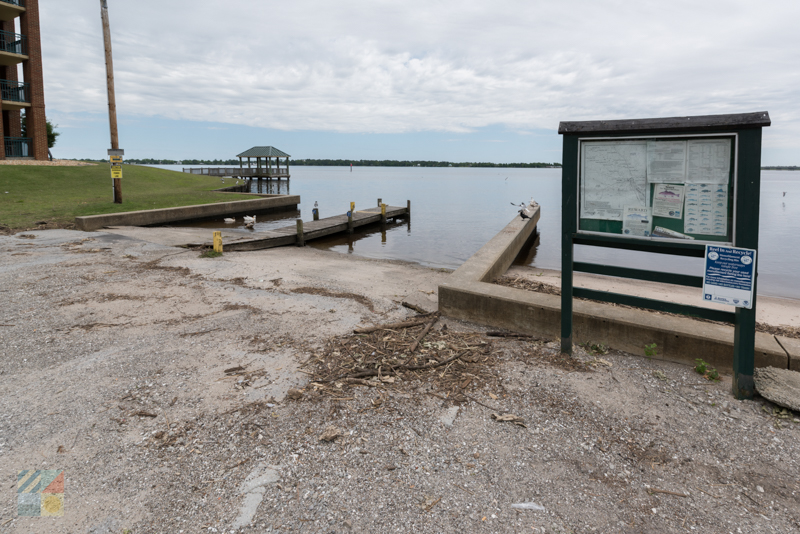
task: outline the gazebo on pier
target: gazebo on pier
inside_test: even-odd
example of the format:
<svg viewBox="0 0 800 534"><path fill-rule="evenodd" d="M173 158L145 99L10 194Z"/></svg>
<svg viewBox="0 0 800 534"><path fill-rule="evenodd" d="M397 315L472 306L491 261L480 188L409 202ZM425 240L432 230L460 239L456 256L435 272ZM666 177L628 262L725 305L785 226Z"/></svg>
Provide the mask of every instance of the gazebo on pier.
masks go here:
<svg viewBox="0 0 800 534"><path fill-rule="evenodd" d="M256 146L236 156L240 159L240 169L243 176L247 176L270 179L275 178L279 179L284 177L288 180L290 178L289 171L289 161L290 155L282 151L271 146L266 146L260 147ZM245 175L245 170L243 166L244 158L247 158L248 167ZM281 167L281 158L285 158L285 167ZM252 158L255 158L255 168L251 168Z"/></svg>
<svg viewBox="0 0 800 534"><path fill-rule="evenodd" d="M235 177L247 179L257 178L259 180L266 179L268 180L286 178L287 182L290 178L289 169L289 161L290 155L271 146L263 146L261 147L254 147L238 155L240 162L240 167L215 167L183 168L183 172L194 174L227 177ZM244 167L244 158L247 158L247 167ZM255 158L255 167L251 166ZM285 158L282 166L281 158Z"/></svg>

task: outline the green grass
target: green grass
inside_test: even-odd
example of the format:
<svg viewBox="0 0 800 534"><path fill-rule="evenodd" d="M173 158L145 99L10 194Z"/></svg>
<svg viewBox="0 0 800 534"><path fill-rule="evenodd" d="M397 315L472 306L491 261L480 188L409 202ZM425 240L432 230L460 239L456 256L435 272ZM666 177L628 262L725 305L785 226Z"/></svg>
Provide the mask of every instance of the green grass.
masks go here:
<svg viewBox="0 0 800 534"><path fill-rule="evenodd" d="M251 198L245 195L216 193L212 190L234 184L230 179L223 185L218 177L207 177L143 166L123 165L122 204L113 204L112 182L108 165L99 164L95 166L71 167L56 167L13 165L0 165L0 225L17 230L33 228L40 221L47 221L49 227L73 227L75 216L82 216L240 200Z"/></svg>

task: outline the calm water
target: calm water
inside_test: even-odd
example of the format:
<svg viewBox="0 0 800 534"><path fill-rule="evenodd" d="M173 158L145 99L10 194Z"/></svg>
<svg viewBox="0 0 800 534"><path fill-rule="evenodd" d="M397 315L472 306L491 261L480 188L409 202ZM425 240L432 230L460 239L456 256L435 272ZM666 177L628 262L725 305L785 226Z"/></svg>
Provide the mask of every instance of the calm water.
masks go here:
<svg viewBox="0 0 800 534"><path fill-rule="evenodd" d="M527 263L538 268L560 269L561 169L419 168L353 167L298 167L291 168L291 182L261 182L261 192L301 195L299 210L258 222L255 230L265 230L291 224L297 217L311 221L314 202L318 201L321 218L346 212L351 201L356 202L356 209L377 206L377 197L392 206L405 206L406 199L412 202L412 222L389 225L384 233L378 227L356 232L352 238L334 237L310 242L314 247L373 258L400 259L434 267L457 268L516 216L515 204L535 198L542 207L539 225L540 243L527 256ZM762 171L762 179L758 290L760 294L800 299L800 172L782 171ZM576 246L576 260L606 263L701 275L703 260ZM221 221L202 226L225 227ZM159 166L163 168L180 170L180 166ZM257 182L253 182L253 192L259 191Z"/></svg>

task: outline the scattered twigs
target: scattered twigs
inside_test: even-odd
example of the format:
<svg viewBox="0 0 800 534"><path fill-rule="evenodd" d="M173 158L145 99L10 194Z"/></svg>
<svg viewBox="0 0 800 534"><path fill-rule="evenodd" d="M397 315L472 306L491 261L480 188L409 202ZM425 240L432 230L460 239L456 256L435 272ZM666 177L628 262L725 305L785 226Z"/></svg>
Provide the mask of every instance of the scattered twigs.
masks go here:
<svg viewBox="0 0 800 534"><path fill-rule="evenodd" d="M486 404L463 392L460 394L482 406L497 412L503 412L504 410L493 407Z"/></svg>
<svg viewBox="0 0 800 534"><path fill-rule="evenodd" d="M486 332L486 336L493 337L516 338L525 339L529 339L532 341L540 341L544 338L536 337L530 335L518 333L509 332L491 331Z"/></svg>
<svg viewBox="0 0 800 534"><path fill-rule="evenodd" d="M715 495L704 490L699 487L696 487L697 490L716 499L718 499L721 497L716 495Z"/></svg>
<svg viewBox="0 0 800 534"><path fill-rule="evenodd" d="M354 329L354 333L359 334L368 334L380 330L389 330L421 325L426 323L427 321L423 319L416 319L408 321L386 324Z"/></svg>
<svg viewBox="0 0 800 534"><path fill-rule="evenodd" d="M419 344L438 320L438 316L433 318L433 320L429 322L418 337L413 342L409 349L409 353L413 353L415 351Z"/></svg>
<svg viewBox="0 0 800 534"><path fill-rule="evenodd" d="M669 490L665 490L656 488L648 488L648 493L652 495L654 493L666 494L675 496L684 497L689 497L690 495L686 493L674 492Z"/></svg>
<svg viewBox="0 0 800 534"><path fill-rule="evenodd" d="M387 370L376 369L372 370L362 370L356 373L340 377L331 381L339 380L344 378L348 381L368 377L384 375L387 376L394 374L402 370L408 370L412 371L417 370L427 370L436 368L447 364L465 355L470 351L463 351L447 359L437 363L417 366L411 366L403 364Z"/></svg>
<svg viewBox="0 0 800 534"><path fill-rule="evenodd" d="M429 315L433 312L430 312L416 305L403 301L402 306L407 308L413 310L422 315Z"/></svg>

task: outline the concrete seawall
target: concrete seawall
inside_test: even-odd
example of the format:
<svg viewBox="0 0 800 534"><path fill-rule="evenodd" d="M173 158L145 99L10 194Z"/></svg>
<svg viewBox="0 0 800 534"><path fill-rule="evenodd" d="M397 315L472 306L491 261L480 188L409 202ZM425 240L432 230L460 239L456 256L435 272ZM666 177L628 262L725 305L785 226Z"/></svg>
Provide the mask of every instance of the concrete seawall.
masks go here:
<svg viewBox="0 0 800 534"><path fill-rule="evenodd" d="M76 217L76 225L79 230L91 231L110 226L146 226L164 224L187 220L226 216L231 216L276 211L295 210L300 201L300 195L275 195L269 196L262 195L255 199L159 209L127 212L81 217Z"/></svg>
<svg viewBox="0 0 800 534"><path fill-rule="evenodd" d="M504 274L534 230L540 214L538 209L529 221L516 218L458 269L454 272L446 283L439 286L439 311L447 316L532 335L555 339L560 338L560 297L488 283ZM701 358L719 370L732 370L733 346L733 327L649 311L575 299L573 318L575 343L601 343L611 348L642 355L646 344L657 343L658 351L656 358L694 365L696 358ZM800 343L791 339L759 332L756 336L755 358L757 367L771 367L800 369Z"/></svg>

